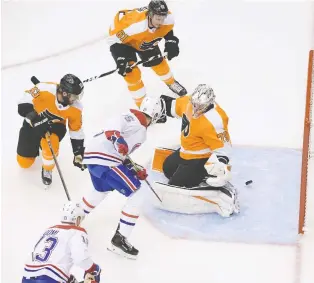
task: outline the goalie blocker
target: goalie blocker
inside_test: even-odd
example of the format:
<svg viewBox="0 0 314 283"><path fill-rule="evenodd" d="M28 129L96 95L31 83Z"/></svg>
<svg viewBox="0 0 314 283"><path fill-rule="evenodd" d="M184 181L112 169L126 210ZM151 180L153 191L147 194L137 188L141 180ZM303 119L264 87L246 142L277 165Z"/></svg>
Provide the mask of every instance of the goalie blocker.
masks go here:
<svg viewBox="0 0 314 283"><path fill-rule="evenodd" d="M176 186L160 182L154 182L154 188L163 201L157 205L162 209L174 212L191 214L206 213L217 213L223 217L228 217L235 213L239 213L239 207L236 188L229 182L225 182L224 186L211 186L204 181L200 185L189 188ZM156 148L154 152L152 163L152 170L158 172L162 172L163 163L168 156L174 152L174 149L162 148ZM204 165L208 167L208 164Z"/></svg>

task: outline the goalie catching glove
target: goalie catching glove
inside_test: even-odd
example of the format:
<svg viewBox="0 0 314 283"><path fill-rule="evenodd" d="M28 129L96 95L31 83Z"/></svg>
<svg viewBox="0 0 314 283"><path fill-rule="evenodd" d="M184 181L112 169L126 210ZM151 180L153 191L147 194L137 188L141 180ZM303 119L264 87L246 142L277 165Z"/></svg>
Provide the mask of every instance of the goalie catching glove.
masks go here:
<svg viewBox="0 0 314 283"><path fill-rule="evenodd" d="M211 186L216 187L220 187L225 186L227 182L231 180L231 173L228 167L228 165L221 162L216 162L214 163L207 163L205 164L205 168L209 176L206 180L206 183Z"/></svg>

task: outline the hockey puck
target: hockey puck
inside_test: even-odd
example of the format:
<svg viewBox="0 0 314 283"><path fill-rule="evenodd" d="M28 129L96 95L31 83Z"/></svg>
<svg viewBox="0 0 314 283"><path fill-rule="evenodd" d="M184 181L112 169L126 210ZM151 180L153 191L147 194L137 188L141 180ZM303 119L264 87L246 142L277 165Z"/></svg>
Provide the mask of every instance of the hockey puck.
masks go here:
<svg viewBox="0 0 314 283"><path fill-rule="evenodd" d="M252 184L254 182L251 180L247 181L246 180L245 184L248 185Z"/></svg>

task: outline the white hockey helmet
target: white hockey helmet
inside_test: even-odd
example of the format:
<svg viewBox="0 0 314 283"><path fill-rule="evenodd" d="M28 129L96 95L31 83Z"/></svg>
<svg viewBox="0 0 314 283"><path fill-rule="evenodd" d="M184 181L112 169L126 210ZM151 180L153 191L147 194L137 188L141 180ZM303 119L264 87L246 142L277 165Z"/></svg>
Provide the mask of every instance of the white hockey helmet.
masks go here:
<svg viewBox="0 0 314 283"><path fill-rule="evenodd" d="M207 111L207 110L210 106L214 104L215 100L215 95L213 90L209 85L203 84L199 84L192 94L190 99L193 109L193 115L192 113L193 118L197 118Z"/></svg>
<svg viewBox="0 0 314 283"><path fill-rule="evenodd" d="M81 203L75 203L70 201L66 203L65 203L62 209L61 214L61 222L70 224L74 224L76 225L78 217L82 218L81 219L81 221L85 218L85 214L83 209L80 204Z"/></svg>
<svg viewBox="0 0 314 283"><path fill-rule="evenodd" d="M145 97L142 102L140 107L140 111L144 113L150 117L151 118L151 122L150 125L154 124L160 119L166 117L166 110L164 101L158 97L159 98Z"/></svg>

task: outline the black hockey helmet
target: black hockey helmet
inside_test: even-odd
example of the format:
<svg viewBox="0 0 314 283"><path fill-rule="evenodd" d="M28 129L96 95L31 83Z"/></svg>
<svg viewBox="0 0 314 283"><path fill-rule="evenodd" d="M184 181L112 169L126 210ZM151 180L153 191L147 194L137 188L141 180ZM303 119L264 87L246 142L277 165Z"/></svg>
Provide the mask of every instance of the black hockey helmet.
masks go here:
<svg viewBox="0 0 314 283"><path fill-rule="evenodd" d="M148 6L148 13L151 18L154 15L167 16L169 10L168 9L166 2L162 0L151 0Z"/></svg>
<svg viewBox="0 0 314 283"><path fill-rule="evenodd" d="M72 74L65 74L67 75L63 76L59 84L58 91L59 92L63 94L64 92L67 93L67 96L62 98L65 100L65 104L70 104L75 100L79 100L82 98L84 91L84 86L82 81L76 76Z"/></svg>

